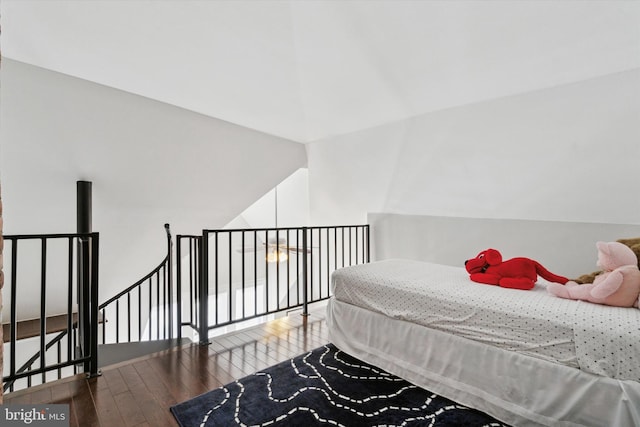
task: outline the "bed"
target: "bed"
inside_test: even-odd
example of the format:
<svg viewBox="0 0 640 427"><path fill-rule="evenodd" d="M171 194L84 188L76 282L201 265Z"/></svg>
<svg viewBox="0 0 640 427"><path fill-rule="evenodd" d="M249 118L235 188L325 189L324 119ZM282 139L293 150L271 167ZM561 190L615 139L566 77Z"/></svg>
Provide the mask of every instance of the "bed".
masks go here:
<svg viewBox="0 0 640 427"><path fill-rule="evenodd" d="M481 410L506 423L515 426L640 426L640 310L606 306L557 298L547 294L545 281L540 279L531 291L508 289L471 282L465 268L420 261L392 259L337 270L332 276L332 296L326 309L330 340L343 351L462 404Z"/></svg>

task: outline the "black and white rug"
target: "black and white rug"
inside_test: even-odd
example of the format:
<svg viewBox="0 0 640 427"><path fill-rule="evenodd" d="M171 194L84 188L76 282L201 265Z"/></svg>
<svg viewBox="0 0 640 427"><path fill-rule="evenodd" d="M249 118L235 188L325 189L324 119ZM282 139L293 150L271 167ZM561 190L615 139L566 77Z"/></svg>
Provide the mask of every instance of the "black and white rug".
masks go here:
<svg viewBox="0 0 640 427"><path fill-rule="evenodd" d="M319 425L352 427L357 426L463 426L467 427L478 426L496 427L505 425L485 414L465 407L413 385L406 381L356 359L329 344L317 349L171 407L171 410L181 427L240 426L310 426Z"/></svg>

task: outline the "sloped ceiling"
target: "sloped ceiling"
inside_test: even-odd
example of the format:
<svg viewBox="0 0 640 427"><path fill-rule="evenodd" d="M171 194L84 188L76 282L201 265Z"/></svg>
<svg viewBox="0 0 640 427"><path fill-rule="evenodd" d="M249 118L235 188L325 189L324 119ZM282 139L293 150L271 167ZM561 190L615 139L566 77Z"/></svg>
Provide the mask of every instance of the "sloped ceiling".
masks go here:
<svg viewBox="0 0 640 427"><path fill-rule="evenodd" d="M639 67L640 3L633 1L186 1L179 0L151 1L59 1L1 0L2 56L137 94L294 141L307 142L383 124L429 112L578 81Z"/></svg>

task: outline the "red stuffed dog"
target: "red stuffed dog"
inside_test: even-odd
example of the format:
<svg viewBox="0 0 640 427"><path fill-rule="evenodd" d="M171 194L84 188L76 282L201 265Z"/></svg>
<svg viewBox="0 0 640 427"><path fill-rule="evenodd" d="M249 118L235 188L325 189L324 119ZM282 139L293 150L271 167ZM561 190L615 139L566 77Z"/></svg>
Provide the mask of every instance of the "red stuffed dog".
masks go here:
<svg viewBox="0 0 640 427"><path fill-rule="evenodd" d="M513 258L503 262L501 253L494 249L488 249L479 253L475 258L465 261L465 268L470 275L470 279L475 282L494 285L498 285L502 287L528 290L533 288L537 279L538 274L545 279L549 281L564 284L568 281L568 278L551 273L538 262L524 257Z"/></svg>

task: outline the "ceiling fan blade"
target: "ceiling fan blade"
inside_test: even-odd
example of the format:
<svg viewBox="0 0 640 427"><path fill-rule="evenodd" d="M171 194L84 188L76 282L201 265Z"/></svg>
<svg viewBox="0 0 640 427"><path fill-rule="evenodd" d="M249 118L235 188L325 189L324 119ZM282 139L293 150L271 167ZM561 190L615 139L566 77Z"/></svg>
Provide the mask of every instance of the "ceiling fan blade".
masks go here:
<svg viewBox="0 0 640 427"><path fill-rule="evenodd" d="M289 248L288 250L289 252L300 253L304 253L306 252L302 249ZM312 250L308 249L306 251L307 254L310 254Z"/></svg>
<svg viewBox="0 0 640 427"><path fill-rule="evenodd" d="M251 253L264 250L264 248L244 247L246 248L240 248L236 249L236 252L241 253Z"/></svg>

